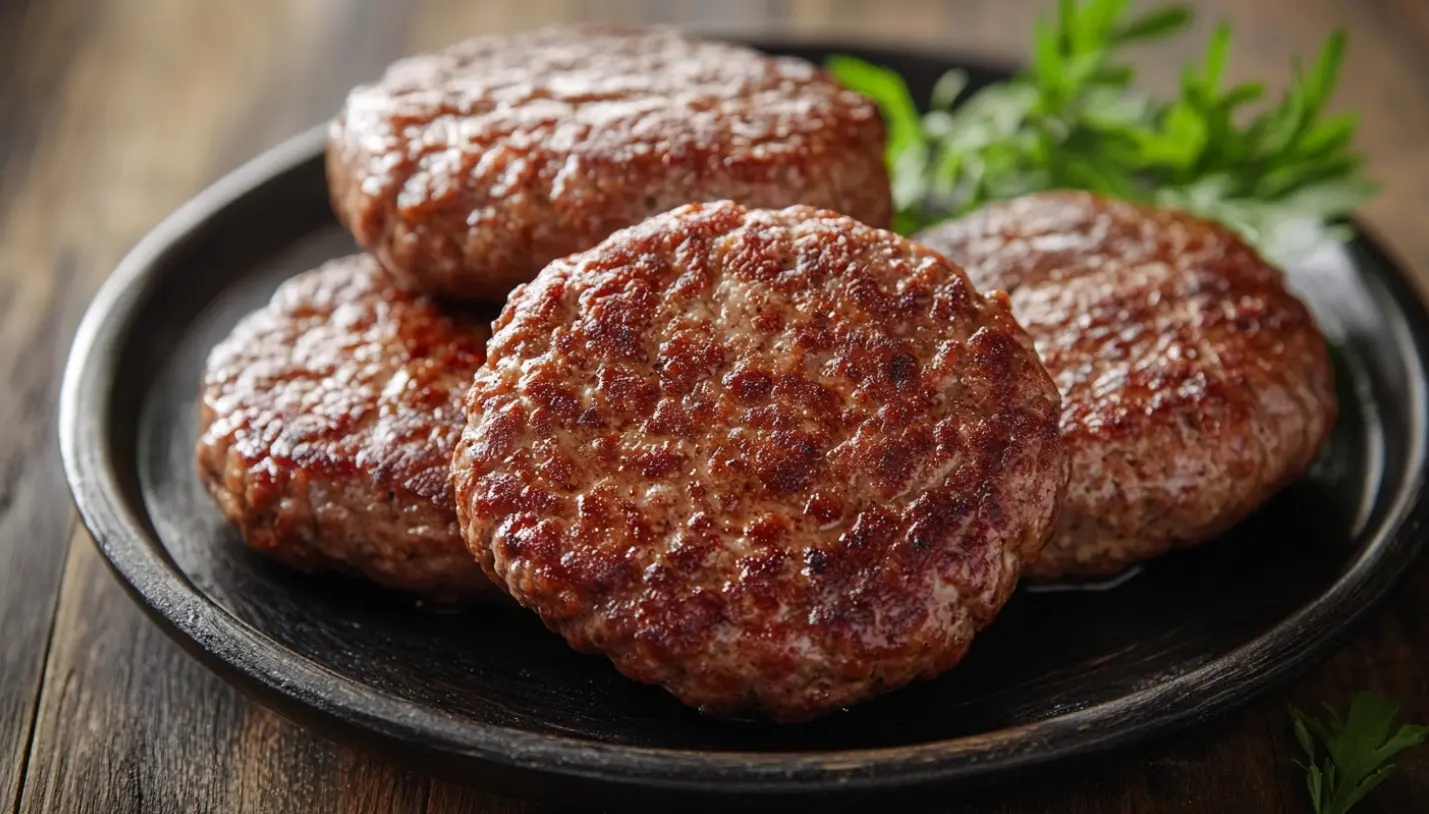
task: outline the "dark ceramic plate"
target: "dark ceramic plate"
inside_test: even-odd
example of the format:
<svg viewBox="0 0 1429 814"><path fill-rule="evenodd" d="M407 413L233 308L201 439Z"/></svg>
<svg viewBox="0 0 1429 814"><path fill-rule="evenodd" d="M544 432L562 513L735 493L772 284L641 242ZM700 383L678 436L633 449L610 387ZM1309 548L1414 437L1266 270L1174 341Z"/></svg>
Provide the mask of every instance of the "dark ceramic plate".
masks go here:
<svg viewBox="0 0 1429 814"><path fill-rule="evenodd" d="M194 473L195 397L203 356L242 314L263 303L280 280L354 248L329 211L317 132L256 159L181 209L134 249L97 296L76 339L63 390L61 429L66 471L84 519L118 577L159 624L204 663L279 711L336 738L355 740L431 771L519 793L627 802L751 795L770 802L825 794L848 803L870 794L924 795L952 784L996 778L1176 730L1243 702L1327 656L1354 622L1379 601L1416 554L1425 517L1426 378L1429 320L1400 269L1369 239L1330 249L1291 272L1294 284L1312 304L1335 349L1343 415L1314 470L1222 540L1159 560L1120 584L1093 590L1022 590L957 669L940 678L796 729L702 719L660 691L624 679L602 658L576 655L525 612L484 610L439 615L342 579L299 576L269 563L243 547L202 491ZM902 71L920 99L952 61L924 55L763 43L764 47L819 59L831 50L858 53Z"/></svg>

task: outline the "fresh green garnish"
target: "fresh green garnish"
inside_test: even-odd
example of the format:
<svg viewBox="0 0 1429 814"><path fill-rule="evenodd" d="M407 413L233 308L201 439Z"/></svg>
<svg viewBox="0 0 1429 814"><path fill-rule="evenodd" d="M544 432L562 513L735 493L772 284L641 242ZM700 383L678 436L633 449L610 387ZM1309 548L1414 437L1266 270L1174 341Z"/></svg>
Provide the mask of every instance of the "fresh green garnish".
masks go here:
<svg viewBox="0 0 1429 814"><path fill-rule="evenodd" d="M1326 719L1318 720L1292 708L1295 735L1309 762L1300 765L1306 770L1309 794L1315 814L1344 814L1384 780L1395 766L1388 761L1401 751L1423 744L1429 735L1429 727L1405 724L1394 729L1399 710L1396 702L1371 692L1363 692L1354 696L1346 719L1326 704Z"/></svg>
<svg viewBox="0 0 1429 814"><path fill-rule="evenodd" d="M1122 46L1162 39L1186 27L1192 16L1183 6L1166 6L1127 20L1127 0L1062 0L1055 20L1039 19L1034 34L1032 63L1013 77L967 93L968 75L956 70L942 77L931 94L927 113L920 114L903 78L891 70L848 56L831 56L827 66L842 83L877 102L887 125L887 153L897 214L895 228L905 233L997 200L1046 189L1083 189L1118 198L1180 207L1227 223L1273 257L1282 258L1340 222L1375 193L1377 187L1360 176L1362 157L1351 149L1358 118L1348 114L1324 116L1324 108L1335 86L1346 43L1344 32L1333 33L1307 73L1295 62L1291 84L1279 103L1250 116L1247 108L1266 91L1260 82L1224 86L1223 75L1230 48L1231 27L1223 22L1209 39L1203 63L1183 68L1179 98L1160 101L1133 89L1134 70L1119 58Z"/></svg>

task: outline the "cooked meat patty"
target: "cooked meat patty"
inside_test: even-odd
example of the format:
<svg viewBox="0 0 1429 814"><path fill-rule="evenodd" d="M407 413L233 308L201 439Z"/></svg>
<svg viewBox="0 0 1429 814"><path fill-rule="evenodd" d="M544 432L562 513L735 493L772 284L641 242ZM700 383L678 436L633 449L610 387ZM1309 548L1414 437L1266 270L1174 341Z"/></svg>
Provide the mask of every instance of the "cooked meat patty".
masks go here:
<svg viewBox="0 0 1429 814"><path fill-rule="evenodd" d="M670 30L565 27L470 39L439 53L408 58L391 66L379 83L354 89L330 130L328 170L335 211L355 236L411 289L459 298L505 299L513 285L530 280L550 260L589 248L617 229L686 203L728 198L753 206L813 205L837 210L876 226L887 225L892 204L884 159L884 128L875 106L805 60L768 57L748 48L694 39Z"/></svg>
<svg viewBox="0 0 1429 814"><path fill-rule="evenodd" d="M1003 296L979 296L960 269L924 247L830 211L799 206L773 211L719 202L685 206L618 233L590 251L556 261L514 294L495 325L488 361L478 372L466 405L469 421L453 459L458 508L466 539L489 574L579 650L604 652L626 676L663 686L687 704L721 715L760 711L780 721L799 721L949 669L1010 596L1024 561L1036 555L1049 531L1068 470L1056 430L1061 400Z"/></svg>
<svg viewBox="0 0 1429 814"><path fill-rule="evenodd" d="M1010 291L1014 313L1034 338L1042 360L1063 395L1062 434L1072 461L1072 477L1054 538L1028 573L1035 578L1107 575L1172 548L1207 541L1243 519L1272 494L1303 475L1326 440L1338 410L1326 344L1306 307L1286 289L1282 274L1229 229L1191 215L1111 201L1087 194L1060 191L993 204L965 218L924 231L914 238L964 265L978 289Z"/></svg>
<svg viewBox="0 0 1429 814"><path fill-rule="evenodd" d="M267 306L245 318L209 355L203 383L197 461L201 476L220 507L250 545L299 570L339 570L445 602L501 595L465 549L456 521L450 477L451 454L464 422L462 400L482 359L489 330L476 319L439 310L428 300L401 292L370 257L346 257L283 283Z"/></svg>

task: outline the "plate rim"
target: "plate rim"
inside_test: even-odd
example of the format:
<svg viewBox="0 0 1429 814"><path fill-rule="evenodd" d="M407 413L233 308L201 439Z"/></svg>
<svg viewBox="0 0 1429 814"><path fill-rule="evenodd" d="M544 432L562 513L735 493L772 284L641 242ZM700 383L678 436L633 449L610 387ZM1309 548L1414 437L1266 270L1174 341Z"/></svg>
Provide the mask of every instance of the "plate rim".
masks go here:
<svg viewBox="0 0 1429 814"><path fill-rule="evenodd" d="M534 732L440 714L342 675L278 643L237 618L194 584L162 553L163 544L127 504L108 440L115 369L144 287L187 237L252 192L321 159L326 121L252 158L216 181L165 218L130 250L96 292L76 332L62 377L58 428L62 462L74 504L110 570L150 618L205 666L284 714L293 709L317 714L329 729L362 740L376 738L420 753L610 785L735 794L792 794L832 790L880 790L975 779L1125 747L1236 708L1329 657L1401 579L1424 547L1419 532L1429 520L1429 489L1425 482L1425 426L1413 420L1405 471L1415 470L1395 493L1377 535L1314 600L1243 646L1171 680L1092 706L1015 727L918 744L822 752L767 752L630 746ZM1401 262L1372 229L1356 219L1356 245L1389 272L1378 277L1400 303L1399 345L1413 349L1423 373L1429 365L1429 312ZM915 48L891 50L880 44L746 37L751 44L919 57L974 68L986 62ZM1426 379L1413 375L1408 383L1410 416L1429 413ZM1233 664L1240 664L1238 681L1216 676Z"/></svg>

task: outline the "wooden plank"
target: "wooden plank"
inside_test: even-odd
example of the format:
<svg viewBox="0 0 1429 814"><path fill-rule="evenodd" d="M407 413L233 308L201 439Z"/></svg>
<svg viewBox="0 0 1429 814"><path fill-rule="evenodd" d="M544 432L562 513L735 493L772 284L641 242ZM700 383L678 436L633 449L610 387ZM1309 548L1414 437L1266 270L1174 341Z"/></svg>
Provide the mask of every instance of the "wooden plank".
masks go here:
<svg viewBox="0 0 1429 814"><path fill-rule="evenodd" d="M68 58L84 45L90 30L73 4L17 3L0 4L0 380L6 384L0 403L0 447L0 810L13 810L19 794L45 662L71 518L53 425L59 365L82 303L69 296L69 288L80 270L83 256L52 222L24 215L21 201L43 203L32 191L54 180L44 167L33 171L30 163L50 96L68 74Z"/></svg>
<svg viewBox="0 0 1429 814"><path fill-rule="evenodd" d="M0 5L0 218L7 208L19 200L15 188L23 179L25 167L32 153L39 124L48 101L48 96L67 69L68 59L80 45L92 28L91 21L69 4L48 5L32 0L14 0Z"/></svg>

